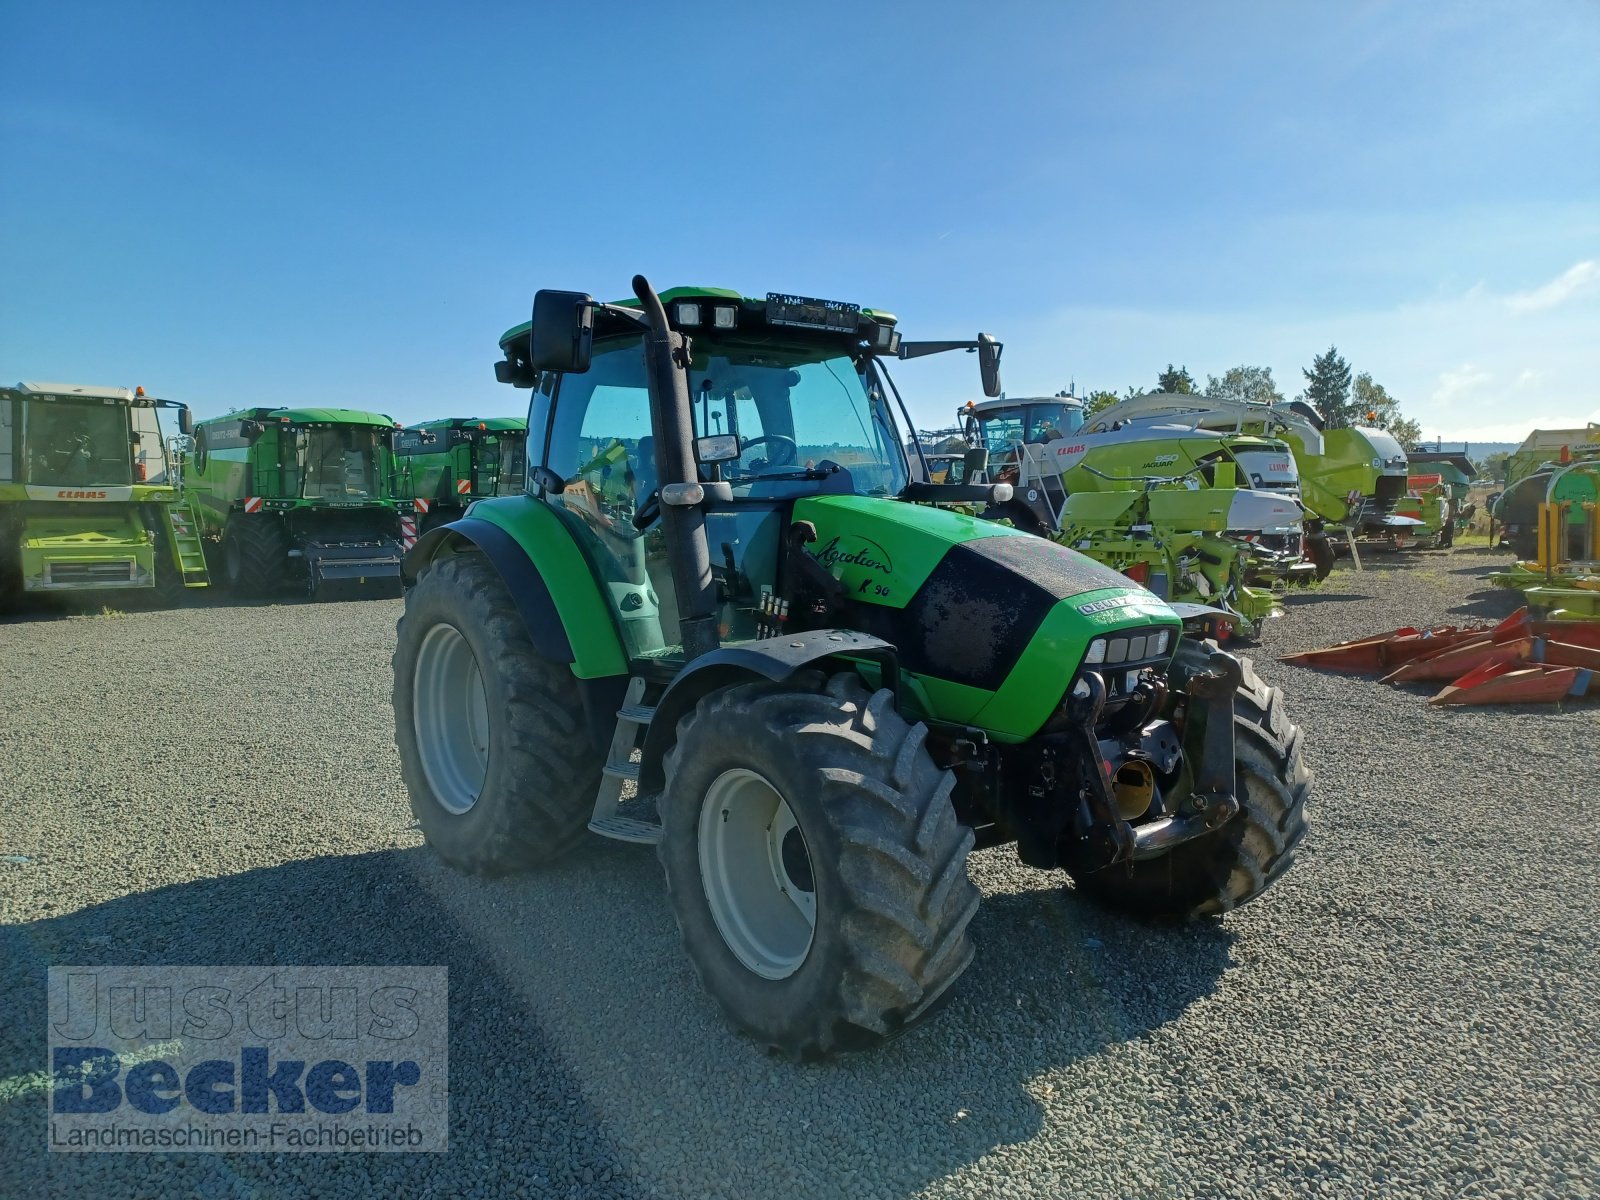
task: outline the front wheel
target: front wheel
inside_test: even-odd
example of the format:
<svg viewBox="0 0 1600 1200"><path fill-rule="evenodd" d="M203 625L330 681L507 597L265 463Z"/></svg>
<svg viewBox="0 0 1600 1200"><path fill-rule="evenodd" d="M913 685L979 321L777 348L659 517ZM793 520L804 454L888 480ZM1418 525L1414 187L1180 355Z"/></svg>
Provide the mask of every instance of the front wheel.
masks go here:
<svg viewBox="0 0 1600 1200"><path fill-rule="evenodd" d="M596 796L603 758L588 738L576 682L566 666L540 658L498 570L479 554L451 555L430 568L408 593L393 655L395 739L412 810L427 840L452 865L471 872L496 874L551 861L582 837Z"/></svg>
<svg viewBox="0 0 1600 1200"><path fill-rule="evenodd" d="M284 583L289 545L288 535L280 518L271 515L234 513L227 521L222 538L223 577L229 592L243 598L261 598L279 591Z"/></svg>
<svg viewBox="0 0 1600 1200"><path fill-rule="evenodd" d="M1305 808L1313 776L1302 760L1302 731L1286 718L1281 690L1267 686L1256 674L1249 659L1239 659L1244 672L1234 700L1235 792L1241 803L1239 814L1220 828L1153 859L1113 865L1075 879L1077 888L1108 907L1147 916L1190 918L1223 913L1257 897L1290 867L1297 846L1307 831ZM1170 673L1175 692L1185 690L1189 678L1205 669L1216 644L1187 637L1181 642Z"/></svg>
<svg viewBox="0 0 1600 1200"><path fill-rule="evenodd" d="M884 1042L929 1014L970 962L972 949L966 929L980 899L965 870L973 834L958 822L950 797L954 779L935 765L924 746L925 725L911 726L895 712L890 691L869 692L855 677L810 675L781 684L751 683L712 692L680 723L678 743L667 758L660 852L670 899L686 949L700 980L736 1026L772 1049L796 1059L815 1059Z"/></svg>
<svg viewBox="0 0 1600 1200"><path fill-rule="evenodd" d="M1315 579L1319 582L1327 578L1333 569L1335 562L1335 551L1326 535L1308 535L1304 542L1304 555L1315 566Z"/></svg>

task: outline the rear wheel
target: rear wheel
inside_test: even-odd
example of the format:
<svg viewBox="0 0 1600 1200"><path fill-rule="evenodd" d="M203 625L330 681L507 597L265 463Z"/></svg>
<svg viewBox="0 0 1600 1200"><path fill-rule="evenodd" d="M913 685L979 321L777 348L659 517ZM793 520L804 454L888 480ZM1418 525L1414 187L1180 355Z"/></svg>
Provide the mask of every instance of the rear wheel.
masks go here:
<svg viewBox="0 0 1600 1200"><path fill-rule="evenodd" d="M499 572L479 554L450 555L429 569L407 595L393 659L396 742L413 812L426 838L450 864L472 872L501 873L552 860L582 837L595 800L603 757L588 741L577 684L568 668L539 657Z"/></svg>
<svg viewBox="0 0 1600 1200"><path fill-rule="evenodd" d="M1248 659L1240 659L1244 673L1234 701L1235 793L1242 805L1239 814L1215 832L1179 846L1159 858L1114 865L1074 880L1078 889L1111 908L1143 915L1186 918L1222 913L1254 899L1286 871L1307 828L1305 806L1313 776L1302 760L1302 732L1285 715L1281 692L1260 680ZM1174 659L1170 680L1175 690L1185 690L1189 678L1204 670L1215 643L1184 639Z"/></svg>
<svg viewBox="0 0 1600 1200"><path fill-rule="evenodd" d="M895 1036L931 1011L970 962L972 950L966 929L980 899L965 870L973 834L958 822L950 800L953 778L935 765L924 746L925 726L911 726L894 711L891 692L870 693L855 677L810 675L781 684L750 683L711 693L680 724L677 744L667 758L660 852L672 905L688 955L701 981L735 1025L772 1049L801 1060L867 1047Z"/></svg>
<svg viewBox="0 0 1600 1200"><path fill-rule="evenodd" d="M273 516L236 513L228 519L222 538L223 576L229 591L237 596L251 598L271 595L284 585L289 544L287 534L280 520Z"/></svg>

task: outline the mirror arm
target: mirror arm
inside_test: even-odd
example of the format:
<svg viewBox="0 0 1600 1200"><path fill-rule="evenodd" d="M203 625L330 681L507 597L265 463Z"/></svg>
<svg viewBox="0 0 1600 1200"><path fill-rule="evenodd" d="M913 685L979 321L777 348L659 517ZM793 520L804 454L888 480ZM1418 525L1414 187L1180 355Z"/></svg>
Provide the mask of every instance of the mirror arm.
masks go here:
<svg viewBox="0 0 1600 1200"><path fill-rule="evenodd" d="M899 359L906 360L956 350L976 351L981 343L974 340L967 341L920 341L910 342L902 341L897 355Z"/></svg>

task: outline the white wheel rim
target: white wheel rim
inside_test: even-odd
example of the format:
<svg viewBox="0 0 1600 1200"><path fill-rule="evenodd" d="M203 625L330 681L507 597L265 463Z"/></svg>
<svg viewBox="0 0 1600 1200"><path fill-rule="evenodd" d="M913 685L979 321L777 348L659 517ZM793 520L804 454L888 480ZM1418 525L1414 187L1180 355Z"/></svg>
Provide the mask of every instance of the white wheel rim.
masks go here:
<svg viewBox="0 0 1600 1200"><path fill-rule="evenodd" d="M816 918L815 880L809 850L797 820L779 792L763 776L742 767L725 771L714 780L704 798L699 819L699 858L702 884L711 914L727 946L745 967L763 978L777 980L791 976L805 960L813 940Z"/></svg>
<svg viewBox="0 0 1600 1200"><path fill-rule="evenodd" d="M464 814L478 801L487 773L490 747L488 701L479 667L468 642L454 626L440 623L428 630L419 646L413 684L413 725L419 758L432 792L440 805L452 814Z"/></svg>

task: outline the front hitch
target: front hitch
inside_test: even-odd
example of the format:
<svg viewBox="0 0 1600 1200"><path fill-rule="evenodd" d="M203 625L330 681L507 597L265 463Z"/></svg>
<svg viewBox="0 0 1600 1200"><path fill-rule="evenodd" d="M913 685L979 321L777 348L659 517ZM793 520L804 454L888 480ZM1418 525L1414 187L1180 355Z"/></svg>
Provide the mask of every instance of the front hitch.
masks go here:
<svg viewBox="0 0 1600 1200"><path fill-rule="evenodd" d="M1203 735L1199 756L1191 764L1194 787L1179 813L1135 828L1132 860L1148 859L1166 853L1174 847L1219 829L1239 813L1240 802L1234 791L1235 776L1234 699L1242 680L1242 666L1235 657L1219 650L1210 655L1205 672L1192 676L1187 683L1191 721L1195 715L1192 707L1197 703L1203 706Z"/></svg>

